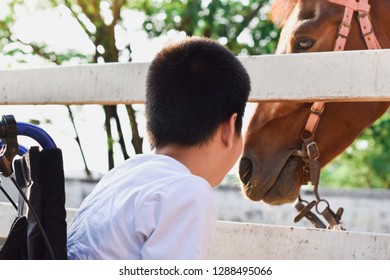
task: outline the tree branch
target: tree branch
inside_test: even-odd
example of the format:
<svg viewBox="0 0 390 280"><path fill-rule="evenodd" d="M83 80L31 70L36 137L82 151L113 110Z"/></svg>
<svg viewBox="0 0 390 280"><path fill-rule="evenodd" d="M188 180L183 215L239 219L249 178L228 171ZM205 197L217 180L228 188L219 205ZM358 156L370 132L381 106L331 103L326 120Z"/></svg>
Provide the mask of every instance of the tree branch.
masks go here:
<svg viewBox="0 0 390 280"><path fill-rule="evenodd" d="M110 123L113 113L113 109L114 111L116 107L112 105L103 105L103 107L105 114L105 124L107 140L107 144L108 164L108 169L111 170L114 166L113 146L112 130L111 123Z"/></svg>
<svg viewBox="0 0 390 280"><path fill-rule="evenodd" d="M130 121L132 133L132 139L131 141L135 150L136 154L141 154L143 149L142 150L143 139L139 134L137 122L136 121L135 112L134 108L130 105L126 105L126 107Z"/></svg>
<svg viewBox="0 0 390 280"><path fill-rule="evenodd" d="M129 158L129 156L127 152L125 142L122 128L121 124L117 110L116 109L114 113L114 118L116 123L118 134L119 139L118 140L119 143L125 160ZM115 108L117 109L117 107Z"/></svg>
<svg viewBox="0 0 390 280"><path fill-rule="evenodd" d="M69 0L65 0L65 5L71 12L73 16L78 22L86 34L91 38L93 35L94 34L90 32L85 24L79 19L78 15L74 9L72 8L72 4Z"/></svg>
<svg viewBox="0 0 390 280"><path fill-rule="evenodd" d="M113 0L112 7L112 11L113 19L111 23L111 28L114 28L120 18L120 12L121 8L123 5L123 1L121 0Z"/></svg>
<svg viewBox="0 0 390 280"><path fill-rule="evenodd" d="M244 17L244 19L241 24L237 27L236 32L235 38L237 38L249 24L250 22L257 14L263 6L264 4L263 0L256 8L248 13L248 15Z"/></svg>
<svg viewBox="0 0 390 280"><path fill-rule="evenodd" d="M69 105L66 105L67 109L68 109L69 117L73 126L75 133L76 134L75 139L77 143L81 153L82 158L84 165L84 169L88 177L91 177L91 172L89 168L88 167L84 153L79 136L78 131L76 127L73 115L73 113Z"/></svg>
<svg viewBox="0 0 390 280"><path fill-rule="evenodd" d="M96 27L98 27L101 25L105 25L100 13L100 7L98 6L93 6L95 5L99 5L100 1L94 1L94 5L90 6L87 5L89 4L87 1L83 0L77 0L78 5L81 7L82 11L95 26L98 25L100 25ZM91 6L93 11L90 11L90 8Z"/></svg>

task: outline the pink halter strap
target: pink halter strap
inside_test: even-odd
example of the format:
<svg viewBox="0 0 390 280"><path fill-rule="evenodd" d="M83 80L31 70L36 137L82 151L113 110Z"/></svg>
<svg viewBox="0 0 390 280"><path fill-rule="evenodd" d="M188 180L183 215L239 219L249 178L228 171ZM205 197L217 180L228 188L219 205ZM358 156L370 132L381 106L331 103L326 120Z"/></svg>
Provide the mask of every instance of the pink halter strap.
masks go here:
<svg viewBox="0 0 390 280"><path fill-rule="evenodd" d="M344 50L347 39L351 28L351 24L354 12L358 12L358 18L362 34L365 40L368 49L382 49L374 33L369 14L370 9L370 5L368 4L368 0L361 0L357 3L356 0L327 0L330 2L344 6L345 6L345 10L342 22L339 26L339 31L338 36L335 43L334 51L340 51ZM310 114L305 127L304 131L314 134L325 106L325 102L318 101L313 103Z"/></svg>
<svg viewBox="0 0 390 280"><path fill-rule="evenodd" d="M339 27L339 31L337 40L334 47L334 51L340 51L344 50L345 46L351 27L351 23L354 12L358 12L358 18L362 34L365 41L368 49L382 49L374 33L369 14L370 9L370 5L368 4L368 0L361 0L357 3L356 0L328 0L329 2L344 6L345 6L345 10L343 19Z"/></svg>

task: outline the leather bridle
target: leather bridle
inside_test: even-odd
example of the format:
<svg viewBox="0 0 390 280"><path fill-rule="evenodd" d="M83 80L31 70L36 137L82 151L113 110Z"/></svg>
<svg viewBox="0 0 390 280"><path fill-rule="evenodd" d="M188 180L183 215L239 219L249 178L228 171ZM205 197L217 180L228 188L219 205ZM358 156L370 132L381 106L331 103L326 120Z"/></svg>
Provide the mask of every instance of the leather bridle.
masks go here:
<svg viewBox="0 0 390 280"><path fill-rule="evenodd" d="M303 143L301 149L293 153L293 155L301 157L305 164L304 169L304 183L311 182L314 188L313 192L316 199L310 203L299 197L294 206L299 212L293 221L297 222L304 217L308 218L311 223L318 228L343 229L340 222L343 209L341 208L335 213L330 209L329 204L326 200L320 198L318 191L318 187L320 175L319 149L314 139L317 127L320 121L323 112L325 108L325 102L313 102L309 116L301 135ZM368 0L361 0L357 2L356 0L326 0L329 2L340 5L345 7L343 19L338 28L338 35L334 47L334 51L344 51L349 34L353 17L356 11L360 27L361 33L366 43L368 49L382 49L375 35L369 15L370 7ZM311 210L314 206L317 213L323 216L329 224L327 227ZM319 206L322 202L324 209L320 211Z"/></svg>

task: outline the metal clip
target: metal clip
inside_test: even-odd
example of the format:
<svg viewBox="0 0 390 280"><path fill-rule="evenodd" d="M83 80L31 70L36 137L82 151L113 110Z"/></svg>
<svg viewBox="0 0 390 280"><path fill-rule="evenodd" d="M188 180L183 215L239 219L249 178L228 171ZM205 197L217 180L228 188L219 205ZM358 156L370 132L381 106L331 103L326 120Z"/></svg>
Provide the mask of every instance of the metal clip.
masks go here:
<svg viewBox="0 0 390 280"><path fill-rule="evenodd" d="M294 222L296 223L300 221L303 217L305 217L317 228L326 228L326 225L310 210L316 205L316 201L313 201L305 206L303 202L307 203L307 201L302 200L298 200L294 205L294 206L297 210L299 212L298 215L294 218Z"/></svg>
<svg viewBox="0 0 390 280"><path fill-rule="evenodd" d="M308 143L306 147L307 154L309 159L317 160L319 157L319 150L317 145L316 142L312 141L313 142Z"/></svg>
<svg viewBox="0 0 390 280"><path fill-rule="evenodd" d="M331 209L327 200L321 199L316 203L316 210L318 214L322 215L329 224L328 228L330 229L334 229L345 230L342 226L340 220L341 222L341 217L343 213L343 208L339 208L335 214ZM322 202L326 204L326 206L321 212L318 208L319 204L322 203Z"/></svg>

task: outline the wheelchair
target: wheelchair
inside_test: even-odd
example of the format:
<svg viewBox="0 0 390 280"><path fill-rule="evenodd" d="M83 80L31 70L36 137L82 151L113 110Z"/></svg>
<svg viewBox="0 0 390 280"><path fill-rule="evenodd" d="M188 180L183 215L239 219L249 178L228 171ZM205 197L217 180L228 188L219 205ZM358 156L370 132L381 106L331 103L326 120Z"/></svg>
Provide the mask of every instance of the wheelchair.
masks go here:
<svg viewBox="0 0 390 280"><path fill-rule="evenodd" d="M0 122L0 172L5 177L9 177L18 192L18 202L14 201L7 193L0 182L0 190L15 208L16 217L11 227L8 235L4 243L0 248L0 260L63 260L68 258L66 249L67 231L65 201L65 183L62 153L48 133L39 127L28 123L16 122L12 115L3 115ZM18 138L22 135L33 139L40 145L32 146L28 149L18 143Z"/></svg>

